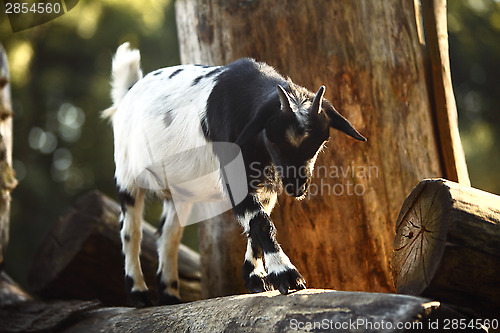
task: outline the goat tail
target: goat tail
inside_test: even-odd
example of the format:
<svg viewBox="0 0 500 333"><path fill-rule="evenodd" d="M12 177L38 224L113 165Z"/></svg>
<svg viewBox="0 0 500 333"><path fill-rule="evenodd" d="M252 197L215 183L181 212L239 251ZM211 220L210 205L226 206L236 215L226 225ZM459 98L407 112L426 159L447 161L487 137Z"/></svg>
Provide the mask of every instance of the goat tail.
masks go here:
<svg viewBox="0 0 500 333"><path fill-rule="evenodd" d="M111 95L114 104L109 108L103 111L101 115L104 118L111 118L116 111L121 101L131 87L142 78L143 74L140 65L140 52L136 49L130 49L130 43L126 42L119 46L113 58L112 63Z"/></svg>

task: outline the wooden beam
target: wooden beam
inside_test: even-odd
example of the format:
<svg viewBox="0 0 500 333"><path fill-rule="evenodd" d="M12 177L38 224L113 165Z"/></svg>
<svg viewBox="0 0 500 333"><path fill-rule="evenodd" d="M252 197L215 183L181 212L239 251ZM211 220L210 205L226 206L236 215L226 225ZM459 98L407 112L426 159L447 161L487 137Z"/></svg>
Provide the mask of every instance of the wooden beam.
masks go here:
<svg viewBox="0 0 500 333"><path fill-rule="evenodd" d="M458 129L458 117L451 79L447 25L446 0L422 0L423 8L424 23L430 60L431 81L433 109L437 137L444 177L448 179L465 185L470 186L470 182L464 153Z"/></svg>

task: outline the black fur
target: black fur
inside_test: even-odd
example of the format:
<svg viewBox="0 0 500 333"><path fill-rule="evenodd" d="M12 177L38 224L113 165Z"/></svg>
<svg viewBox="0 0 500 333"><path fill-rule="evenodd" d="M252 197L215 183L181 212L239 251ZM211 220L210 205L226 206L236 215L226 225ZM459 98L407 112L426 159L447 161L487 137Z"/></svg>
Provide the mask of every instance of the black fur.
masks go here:
<svg viewBox="0 0 500 333"><path fill-rule="evenodd" d="M201 120L201 126L203 133L204 136L207 141L211 140L210 139L209 136L209 132L208 125L207 121L205 117L204 116Z"/></svg>
<svg viewBox="0 0 500 333"><path fill-rule="evenodd" d="M158 70L154 72L153 71L152 75L156 76L161 74L162 72L162 70Z"/></svg>
<svg viewBox="0 0 500 333"><path fill-rule="evenodd" d="M257 216L250 221L250 230L249 235L253 242L259 245L263 252L264 253L272 253L280 251L276 240L276 229L274 225L268 216L264 212L260 212Z"/></svg>
<svg viewBox="0 0 500 333"><path fill-rule="evenodd" d="M192 84L192 86L194 86L198 84L201 80L202 79L204 78L204 75L200 75L202 76L198 76L197 79L196 77Z"/></svg>
<svg viewBox="0 0 500 333"><path fill-rule="evenodd" d="M222 71L223 69L223 67L218 67L214 69L208 73L203 77L208 78Z"/></svg>
<svg viewBox="0 0 500 333"><path fill-rule="evenodd" d="M171 282L171 286L170 284L171 289L177 289L175 290L179 289L179 285L177 281L175 281Z"/></svg>
<svg viewBox="0 0 500 333"><path fill-rule="evenodd" d="M207 119L210 141L217 142L234 142L240 146L247 169L248 184L259 182L264 182L263 172L256 172L254 168L248 168L251 162L258 166L260 171L275 165L284 167L291 166L297 168L303 165L314 156L321 144L329 138L329 123L326 115L322 113L312 115L307 123L308 127L301 130L310 132L308 137L300 147L292 147L286 139L286 131L291 128L299 129L300 125L295 117L282 111L277 86L283 87L292 97L313 99L315 95L307 90L288 81L268 65L249 59L241 59L226 66L224 70L217 76L215 85L207 103ZM304 177L297 183L286 177L282 180L294 187L292 192L298 196L304 194L300 190L306 182L309 177ZM253 194L257 189L249 189Z"/></svg>
<svg viewBox="0 0 500 333"><path fill-rule="evenodd" d="M243 267L243 278L245 282L245 286L247 290L253 293L262 292L273 289L269 284L266 279L251 273L254 271L254 265L245 259Z"/></svg>
<svg viewBox="0 0 500 333"><path fill-rule="evenodd" d="M162 216L157 230L157 234L160 236L162 235L162 231L164 224L166 220L166 216Z"/></svg>
<svg viewBox="0 0 500 333"><path fill-rule="evenodd" d="M178 69L172 73L169 77L169 79L171 79L184 70L182 69Z"/></svg>
<svg viewBox="0 0 500 333"><path fill-rule="evenodd" d="M129 276L125 276L125 282L127 293L127 305L132 307L141 308L153 306L149 292L150 291L132 291L134 283L133 278Z"/></svg>
<svg viewBox="0 0 500 333"><path fill-rule="evenodd" d="M126 213L127 207L128 206L134 206L135 204L135 199L128 191L124 190L123 190L118 186L117 185L118 197L119 201L121 205L122 212Z"/></svg>
<svg viewBox="0 0 500 333"><path fill-rule="evenodd" d="M277 273L272 273L267 276L268 281L277 289L279 290L281 294L287 294L289 289L300 290L305 289L305 280L297 270L293 269L294 270L289 270L276 274Z"/></svg>
<svg viewBox="0 0 500 333"><path fill-rule="evenodd" d="M158 301L159 305L168 305L179 304L183 302L177 297L172 295L171 295L166 292L166 284L162 281L161 274L157 274L156 277L158 289ZM178 285L177 281L174 281L171 285L173 289L177 289Z"/></svg>
<svg viewBox="0 0 500 333"><path fill-rule="evenodd" d="M217 67L208 73L204 75L201 75L195 78L192 84L192 86L194 86L198 84L202 79L207 78L208 78L215 75L223 70L223 67ZM203 66L203 68L209 68L212 66Z"/></svg>

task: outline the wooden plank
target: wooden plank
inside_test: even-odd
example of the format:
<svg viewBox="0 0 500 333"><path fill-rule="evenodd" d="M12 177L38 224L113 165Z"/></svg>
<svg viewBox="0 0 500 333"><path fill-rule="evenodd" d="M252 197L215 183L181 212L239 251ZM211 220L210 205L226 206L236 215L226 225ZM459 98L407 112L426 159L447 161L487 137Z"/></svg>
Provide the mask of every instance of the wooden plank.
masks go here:
<svg viewBox="0 0 500 333"><path fill-rule="evenodd" d="M447 26L446 0L422 0L424 20L428 50L429 50L431 78L431 86L433 93L433 114L435 118L436 126L436 134L438 141L442 166L444 173L444 178L470 186L470 182L464 153L458 129L458 121L457 110L452 85L449 58L449 52Z"/></svg>

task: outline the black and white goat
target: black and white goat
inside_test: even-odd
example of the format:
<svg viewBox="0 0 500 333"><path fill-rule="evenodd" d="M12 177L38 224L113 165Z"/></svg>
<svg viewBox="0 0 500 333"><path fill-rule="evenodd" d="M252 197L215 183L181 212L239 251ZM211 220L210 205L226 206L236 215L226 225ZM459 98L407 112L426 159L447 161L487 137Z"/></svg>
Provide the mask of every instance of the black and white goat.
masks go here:
<svg viewBox="0 0 500 333"><path fill-rule="evenodd" d="M183 229L177 216L188 215L194 203L209 198L228 197L222 173L215 173L198 183L199 191L187 191L182 200L172 201L170 179L195 180L218 168L221 153L214 149L204 149L201 154L175 154L216 142L229 142L240 147L246 171L246 196L238 203L234 203L232 209L248 240L243 270L243 276L249 291L256 292L274 288L285 294L292 289L304 289L306 282L282 250L276 239L276 231L270 217L279 190L284 188L287 194L303 199L308 189L316 157L329 137L329 127L335 128L361 141L367 140L324 98L324 86L315 94L285 78L268 65L249 59L241 59L225 66L184 65L160 69L142 77L139 51L130 49L127 42L118 48L112 64L112 93L113 105L102 116L111 118L114 134L116 173L115 177L122 208L121 229L129 305L139 307L151 305L148 290L143 277L139 260L143 203L146 192L152 191L165 200L158 246L159 258L158 276L160 305L180 302L177 266L177 253ZM140 177L156 163L169 170L169 180L163 180L164 188L158 188L158 180L153 177ZM284 173L291 168L302 172Z"/></svg>

